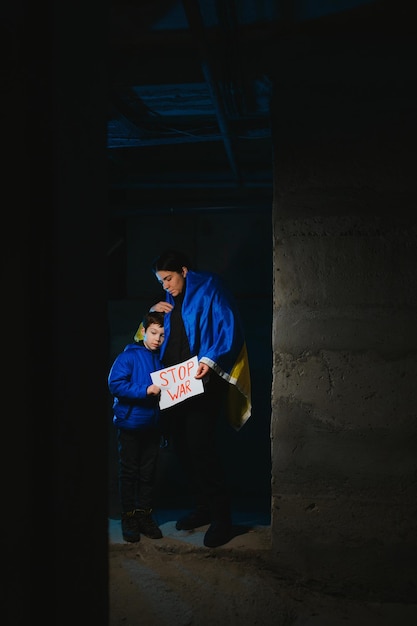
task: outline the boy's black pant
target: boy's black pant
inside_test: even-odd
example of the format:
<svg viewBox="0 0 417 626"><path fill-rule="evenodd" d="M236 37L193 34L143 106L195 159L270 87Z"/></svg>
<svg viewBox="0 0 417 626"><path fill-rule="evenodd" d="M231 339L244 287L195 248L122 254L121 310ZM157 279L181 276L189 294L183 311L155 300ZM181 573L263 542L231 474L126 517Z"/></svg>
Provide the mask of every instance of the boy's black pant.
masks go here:
<svg viewBox="0 0 417 626"><path fill-rule="evenodd" d="M122 511L124 513L138 509L151 509L153 505L153 495L160 444L160 431L155 429L143 430L131 430L118 428L118 437L119 471L118 475L120 500Z"/></svg>

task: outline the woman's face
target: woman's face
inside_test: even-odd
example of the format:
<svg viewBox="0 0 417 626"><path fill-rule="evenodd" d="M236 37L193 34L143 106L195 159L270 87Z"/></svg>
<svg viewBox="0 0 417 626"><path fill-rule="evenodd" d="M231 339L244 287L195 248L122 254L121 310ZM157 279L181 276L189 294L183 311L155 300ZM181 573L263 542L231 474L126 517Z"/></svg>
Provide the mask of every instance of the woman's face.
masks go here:
<svg viewBox="0 0 417 626"><path fill-rule="evenodd" d="M185 280L188 270L186 267L183 267L181 273L174 271L169 271L163 270L156 272L156 276L163 289L170 293L174 298L184 291Z"/></svg>

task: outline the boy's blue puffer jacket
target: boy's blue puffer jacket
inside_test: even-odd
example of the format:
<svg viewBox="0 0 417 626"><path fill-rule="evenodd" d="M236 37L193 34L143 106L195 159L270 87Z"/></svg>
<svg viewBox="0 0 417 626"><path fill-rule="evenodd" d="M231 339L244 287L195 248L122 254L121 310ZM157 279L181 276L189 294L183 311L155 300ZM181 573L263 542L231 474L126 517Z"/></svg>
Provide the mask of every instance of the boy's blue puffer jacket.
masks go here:
<svg viewBox="0 0 417 626"><path fill-rule="evenodd" d="M160 415L159 396L148 396L146 392L148 386L153 383L149 373L159 370L164 367L160 360L159 353L148 349L144 346L142 342L127 345L122 353L117 356L110 370L108 377L108 387L114 398L113 407L113 424L119 428L132 429L144 429L158 427Z"/></svg>

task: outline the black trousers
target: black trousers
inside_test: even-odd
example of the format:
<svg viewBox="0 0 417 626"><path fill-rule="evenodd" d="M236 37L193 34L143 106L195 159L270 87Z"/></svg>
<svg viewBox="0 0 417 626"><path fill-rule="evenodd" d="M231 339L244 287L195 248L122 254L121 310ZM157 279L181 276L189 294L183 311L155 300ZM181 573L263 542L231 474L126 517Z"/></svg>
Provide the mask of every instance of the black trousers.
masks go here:
<svg viewBox="0 0 417 626"><path fill-rule="evenodd" d="M218 420L224 416L224 404L228 383L212 372L209 381L205 386L204 393L190 398L162 411L162 428L169 445L172 445L174 452L185 475L195 499L195 504L211 506L213 502L219 499L228 498L229 494L221 458L217 448L217 428Z"/></svg>
<svg viewBox="0 0 417 626"><path fill-rule="evenodd" d="M119 491L122 514L136 509L151 509L153 505L153 496L158 458L160 447L160 431L155 429L149 430L129 430L119 428L117 432L118 440L118 447L119 467L118 471Z"/></svg>

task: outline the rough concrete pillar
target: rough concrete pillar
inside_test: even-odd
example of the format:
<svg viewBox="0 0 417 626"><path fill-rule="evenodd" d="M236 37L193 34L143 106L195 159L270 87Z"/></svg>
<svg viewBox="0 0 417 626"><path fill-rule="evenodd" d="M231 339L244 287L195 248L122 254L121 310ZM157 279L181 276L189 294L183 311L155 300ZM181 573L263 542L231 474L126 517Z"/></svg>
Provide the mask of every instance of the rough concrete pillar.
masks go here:
<svg viewBox="0 0 417 626"><path fill-rule="evenodd" d="M273 108L273 134L275 161L274 226L274 289L272 426L272 550L277 559L306 578L338 579L349 578L352 585L369 586L404 598L415 592L416 515L416 402L417 358L416 291L417 241L414 164L416 131L412 38L364 34L355 36L355 32L338 37L336 32L315 40L299 37L287 51L288 67L279 68Z"/></svg>

